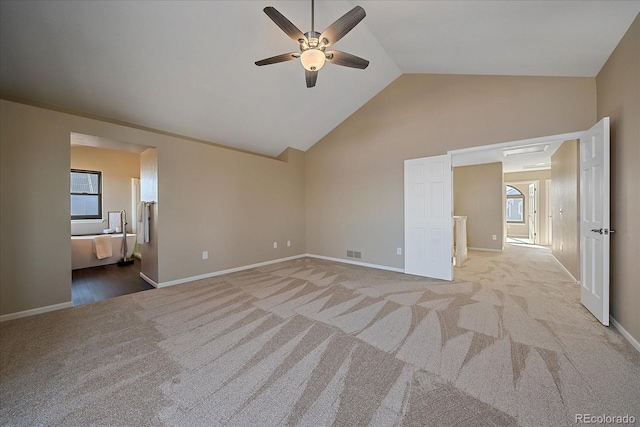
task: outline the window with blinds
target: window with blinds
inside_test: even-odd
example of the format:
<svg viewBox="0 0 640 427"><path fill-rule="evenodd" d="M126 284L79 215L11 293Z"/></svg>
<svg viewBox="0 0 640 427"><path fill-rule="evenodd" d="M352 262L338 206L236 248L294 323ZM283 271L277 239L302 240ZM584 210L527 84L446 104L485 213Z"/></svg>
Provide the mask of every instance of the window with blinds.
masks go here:
<svg viewBox="0 0 640 427"><path fill-rule="evenodd" d="M102 219L102 187L101 172L97 171L82 170L72 169L70 177L71 220L90 219Z"/></svg>

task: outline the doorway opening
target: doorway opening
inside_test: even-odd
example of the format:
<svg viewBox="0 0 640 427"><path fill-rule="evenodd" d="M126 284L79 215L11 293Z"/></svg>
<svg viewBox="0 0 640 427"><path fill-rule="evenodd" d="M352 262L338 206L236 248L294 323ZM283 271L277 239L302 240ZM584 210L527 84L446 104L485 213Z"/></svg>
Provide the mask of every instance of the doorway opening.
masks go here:
<svg viewBox="0 0 640 427"><path fill-rule="evenodd" d="M445 241L450 249L453 240L452 217L464 213L455 211L453 200L455 166L466 161L473 165L483 164L498 165L502 169L505 162L494 160L496 152L505 157L543 152L554 142L564 147L571 164L566 185L576 196L578 203L573 202L565 212L567 198L552 198L554 228L552 238L554 248L553 255L573 278L580 277L580 302L606 327L609 323L609 258L610 236L614 231L610 229L610 180L609 176L610 130L609 117L604 117L590 129L572 133L452 151L442 156L405 160L405 273L438 278L434 275L415 273L430 262L420 254L436 253L451 257L451 251L443 251ZM556 208L561 218L566 215L567 223L573 226L574 247L567 247L567 251L576 262L577 273L572 273L570 268L556 256L555 245L560 228L555 226ZM502 195L502 201L496 215L505 218L506 194L504 190L504 174L490 188L498 188ZM438 181L430 182L422 178L413 182L412 178L426 177L424 165L440 161L437 174L431 173L431 177L439 176ZM498 233L493 234L481 221L477 221L483 239L490 235L492 240L498 240ZM426 226L418 227L411 225L410 218L427 219ZM432 217L442 218L441 226L433 227L428 221ZM443 260L443 268L453 268L453 257ZM426 205L431 194L436 194L439 203ZM554 177L553 192L562 187ZM529 192L530 200L536 199L535 188ZM506 233L502 230L499 240L504 243ZM408 168L412 163L416 166L413 175ZM411 259L413 263L409 270L407 259ZM410 237L420 244L411 245ZM427 214L430 210L437 215ZM450 169L441 165L451 165ZM451 205L451 211L446 210ZM563 247L561 242L560 253Z"/></svg>
<svg viewBox="0 0 640 427"><path fill-rule="evenodd" d="M476 147L450 152L454 169L454 191L458 191L455 175L456 168L496 164L501 168L501 175L494 173L488 185L501 189L502 199L500 207L494 205L492 217L503 217L502 229L494 226L492 230L481 230L475 234L485 239L470 239L469 246L479 250L498 250L491 239L495 234L503 244L534 245L551 248L553 243L552 170L552 160L560 147L567 141L576 141L581 132L571 133ZM468 215L472 234L474 225L473 217L475 212L461 212L460 207L454 204L454 215ZM573 207L577 202L578 183L576 178L573 194L557 194L556 197L573 197L572 202ZM578 237L576 233L573 242L577 242ZM579 274L575 271L571 274L575 277Z"/></svg>
<svg viewBox="0 0 640 427"><path fill-rule="evenodd" d="M550 183L551 169L530 172L526 175L505 173L504 178L506 204L505 211L506 225L505 242L509 243L548 246L552 245L549 233L553 226L550 213L551 205ZM529 178L522 181L514 181L509 178L514 175ZM545 183L544 187L541 182Z"/></svg>
<svg viewBox="0 0 640 427"><path fill-rule="evenodd" d="M115 141L104 138L71 132L70 141L71 191L70 195L72 215L71 222L72 273L71 300L75 306L153 288L141 276L143 268L137 236L137 214L136 203L140 198L141 156L149 147ZM97 171L88 177L95 175L101 177L92 185L82 185L84 176L78 176L78 171Z"/></svg>

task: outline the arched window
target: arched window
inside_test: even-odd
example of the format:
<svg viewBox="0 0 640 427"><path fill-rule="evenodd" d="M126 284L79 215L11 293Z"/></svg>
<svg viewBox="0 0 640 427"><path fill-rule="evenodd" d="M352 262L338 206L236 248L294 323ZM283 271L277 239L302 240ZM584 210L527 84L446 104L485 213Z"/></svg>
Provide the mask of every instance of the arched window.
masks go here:
<svg viewBox="0 0 640 427"><path fill-rule="evenodd" d="M509 223L524 223L524 196L519 190L507 184L506 189L506 221Z"/></svg>

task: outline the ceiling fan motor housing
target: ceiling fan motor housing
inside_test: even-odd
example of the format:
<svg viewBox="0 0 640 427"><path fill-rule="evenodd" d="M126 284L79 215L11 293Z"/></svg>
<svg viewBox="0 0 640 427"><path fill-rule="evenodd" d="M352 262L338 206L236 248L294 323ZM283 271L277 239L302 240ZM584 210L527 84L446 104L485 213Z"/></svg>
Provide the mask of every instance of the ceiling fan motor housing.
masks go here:
<svg viewBox="0 0 640 427"><path fill-rule="evenodd" d="M307 40L302 39L300 42L300 46L301 52L310 48L316 48L324 51L328 42L326 39L320 40L321 34L315 31L310 31L304 34Z"/></svg>

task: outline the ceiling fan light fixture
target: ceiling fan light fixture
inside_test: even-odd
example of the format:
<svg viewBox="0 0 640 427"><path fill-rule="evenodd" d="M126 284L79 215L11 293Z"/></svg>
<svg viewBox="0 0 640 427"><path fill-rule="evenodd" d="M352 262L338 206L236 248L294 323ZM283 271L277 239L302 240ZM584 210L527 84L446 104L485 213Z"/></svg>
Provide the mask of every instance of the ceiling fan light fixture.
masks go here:
<svg viewBox="0 0 640 427"><path fill-rule="evenodd" d="M324 52L317 49L309 49L302 52L300 57L302 65L306 70L311 71L317 71L321 69L324 65L326 60Z"/></svg>
<svg viewBox="0 0 640 427"><path fill-rule="evenodd" d="M272 21L294 41L298 43L300 53L295 52L278 55L255 62L256 66L261 66L288 61L299 58L302 65L305 70L305 79L307 88L315 87L319 70L324 66L325 62L329 62L335 65L360 69L365 69L369 65L369 61L348 53L335 50L324 52L326 48L335 44L358 24L366 15L362 7L356 6L333 23L321 33L314 30L314 0L311 0L311 31L304 33L273 7L267 6L263 10Z"/></svg>

